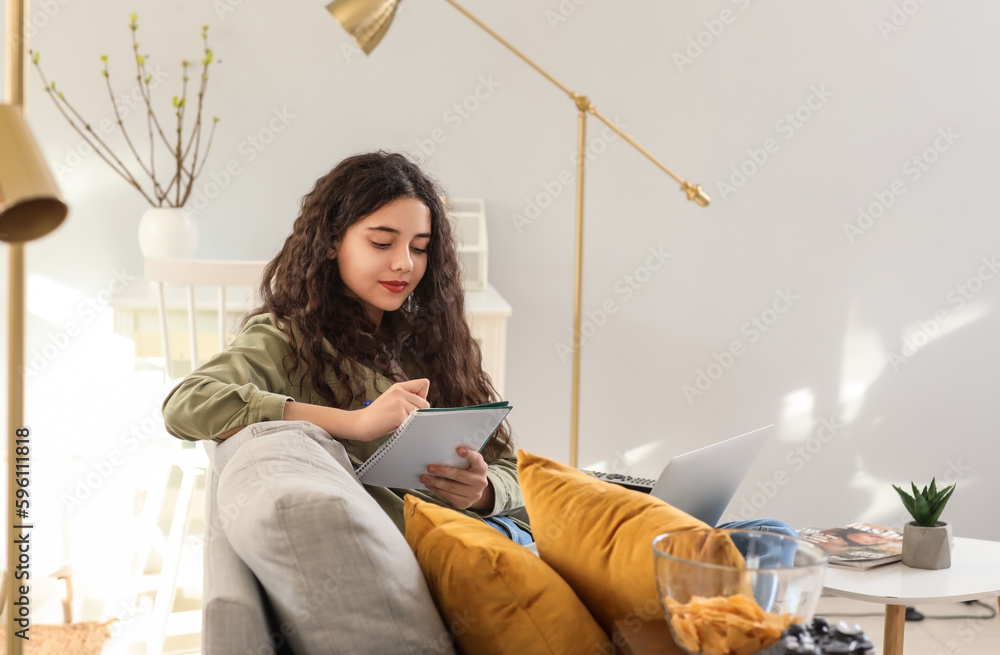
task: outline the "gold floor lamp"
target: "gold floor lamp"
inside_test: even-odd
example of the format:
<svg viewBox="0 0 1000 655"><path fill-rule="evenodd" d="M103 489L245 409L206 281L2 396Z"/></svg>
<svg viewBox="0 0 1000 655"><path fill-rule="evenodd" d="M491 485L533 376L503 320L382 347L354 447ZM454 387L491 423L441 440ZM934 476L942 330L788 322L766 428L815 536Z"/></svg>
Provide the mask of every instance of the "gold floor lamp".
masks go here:
<svg viewBox="0 0 1000 655"><path fill-rule="evenodd" d="M14 526L31 525L30 513L26 510L19 516L14 503L18 477L31 481L30 454L33 435L28 434L29 456L18 461L18 429L24 436L24 380L25 272L24 243L48 234L62 223L68 211L66 204L60 199L56 183L23 117L26 98L25 89L27 44L24 27L26 14L26 0L8 0L7 6L6 97L8 104L0 104L0 240L9 243L8 252L8 387L7 474L8 480L6 541L7 557L6 575L7 651L8 655L21 655L23 641L15 633L25 625L18 622L19 599L21 586L31 587L30 579L16 579L15 574L22 554L14 543L20 534L31 530Z"/></svg>
<svg viewBox="0 0 1000 655"><path fill-rule="evenodd" d="M678 183L689 199L702 206L707 206L710 200L701 187L679 177L597 110L587 97L574 93L453 0L445 0L564 92L576 105L578 112L578 150L575 249L573 348L570 453L570 465L577 468L579 410L581 309L583 257L583 211L584 205L586 117L588 113L595 116ZM387 31L401 0L334 0L326 8L354 39L365 53L369 54L381 40Z"/></svg>

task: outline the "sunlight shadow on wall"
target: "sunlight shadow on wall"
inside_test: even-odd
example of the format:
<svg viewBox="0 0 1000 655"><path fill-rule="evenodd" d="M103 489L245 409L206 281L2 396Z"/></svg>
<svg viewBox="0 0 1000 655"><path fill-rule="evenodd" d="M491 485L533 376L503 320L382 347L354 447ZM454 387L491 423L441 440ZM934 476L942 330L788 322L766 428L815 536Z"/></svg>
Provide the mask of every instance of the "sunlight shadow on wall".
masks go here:
<svg viewBox="0 0 1000 655"><path fill-rule="evenodd" d="M799 441L812 430L816 422L814 414L815 402L815 393L806 387L789 393L784 396L779 427L777 431L778 437L785 441Z"/></svg>
<svg viewBox="0 0 1000 655"><path fill-rule="evenodd" d="M864 403L867 390L885 371L887 364L884 344L877 330L871 327L860 325L859 311L856 304L849 311L842 356L840 393L841 417L845 424L851 424L858 415Z"/></svg>
<svg viewBox="0 0 1000 655"><path fill-rule="evenodd" d="M891 486L898 481L879 479L872 475L866 468L863 455L856 455L854 465L855 473L847 485L849 489L862 491L866 497L870 499L868 504L860 513L857 520L864 522L874 522L895 529L901 529L906 515L898 496Z"/></svg>
<svg viewBox="0 0 1000 655"><path fill-rule="evenodd" d="M960 315L949 315L941 310L931 319L917 321L903 328L898 347L898 352L902 358L911 358L922 350L949 335L954 333L987 316L991 313L991 307L989 303L984 302L964 308ZM940 321L937 316L943 317Z"/></svg>
<svg viewBox="0 0 1000 655"><path fill-rule="evenodd" d="M643 462L648 459L663 446L663 443L654 441L621 452L616 449L614 458L607 460L603 460L587 464L581 467L585 470L593 470L611 473L626 473L630 471L633 465ZM664 465L667 457L663 457Z"/></svg>

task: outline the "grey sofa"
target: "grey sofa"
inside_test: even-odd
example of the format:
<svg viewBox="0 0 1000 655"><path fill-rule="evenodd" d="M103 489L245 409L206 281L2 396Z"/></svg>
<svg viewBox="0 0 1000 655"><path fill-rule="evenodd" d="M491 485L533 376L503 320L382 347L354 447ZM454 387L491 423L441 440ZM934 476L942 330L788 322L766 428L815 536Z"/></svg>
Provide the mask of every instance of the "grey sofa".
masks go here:
<svg viewBox="0 0 1000 655"><path fill-rule="evenodd" d="M454 654L451 637L437 613L415 558L398 529L358 482L344 448L321 429L304 421L278 421L251 425L223 442L204 442L210 463L206 481L202 647L204 655L321 655L343 653Z"/></svg>
<svg viewBox="0 0 1000 655"><path fill-rule="evenodd" d="M273 640L268 636L276 633L274 616L260 583L232 547L225 536L222 523L224 515L216 510L218 475L215 469L214 456L218 443L205 440L204 446L210 462L206 475L205 515L206 519L203 556L204 565L202 627L202 650L204 654L238 655L292 655L286 640Z"/></svg>

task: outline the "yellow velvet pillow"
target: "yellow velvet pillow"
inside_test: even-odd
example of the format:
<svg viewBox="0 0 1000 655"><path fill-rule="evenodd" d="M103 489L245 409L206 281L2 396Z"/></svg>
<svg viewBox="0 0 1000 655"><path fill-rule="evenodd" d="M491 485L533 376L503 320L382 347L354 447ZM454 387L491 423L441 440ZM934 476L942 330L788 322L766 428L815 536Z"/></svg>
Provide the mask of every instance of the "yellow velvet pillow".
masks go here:
<svg viewBox="0 0 1000 655"><path fill-rule="evenodd" d="M656 590L652 541L657 535L667 532L712 527L664 502L649 495L593 478L577 470L521 450L518 454L518 474L539 555L569 584L605 631L612 634L614 620L621 620L628 625L663 617ZM742 557L729 541L728 553L720 564L742 564Z"/></svg>
<svg viewBox="0 0 1000 655"><path fill-rule="evenodd" d="M405 499L405 537L416 556L443 621L450 629L463 653L476 655L540 653L547 654L594 654L614 652L609 640L572 589L552 569L528 549L513 542L488 525L450 509L407 495Z"/></svg>

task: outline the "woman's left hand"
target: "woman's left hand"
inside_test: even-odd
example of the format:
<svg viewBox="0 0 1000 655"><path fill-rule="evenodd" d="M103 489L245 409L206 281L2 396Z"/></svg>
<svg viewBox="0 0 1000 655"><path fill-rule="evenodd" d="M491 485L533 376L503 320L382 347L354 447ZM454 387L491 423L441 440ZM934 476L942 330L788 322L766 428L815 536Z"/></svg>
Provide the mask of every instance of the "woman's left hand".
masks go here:
<svg viewBox="0 0 1000 655"><path fill-rule="evenodd" d="M430 490L435 492L457 509L470 509L481 512L492 509L494 502L493 488L487 477L488 466L480 453L466 448L458 448L456 452L470 463L469 469L464 469L439 465L428 466L428 474L421 475L420 480Z"/></svg>

